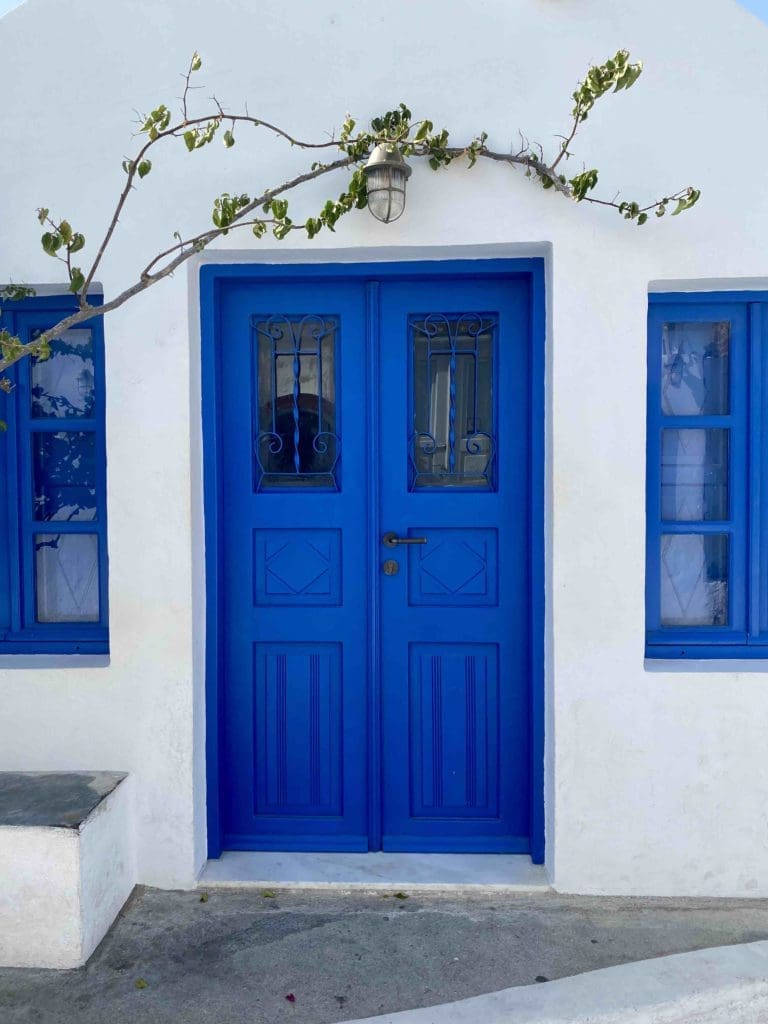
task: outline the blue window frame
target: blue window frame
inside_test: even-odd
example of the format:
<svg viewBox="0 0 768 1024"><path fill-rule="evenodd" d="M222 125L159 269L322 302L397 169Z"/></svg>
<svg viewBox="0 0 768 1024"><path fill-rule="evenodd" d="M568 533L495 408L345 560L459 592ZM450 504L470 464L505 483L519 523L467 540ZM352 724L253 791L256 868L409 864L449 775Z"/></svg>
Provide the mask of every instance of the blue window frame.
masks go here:
<svg viewBox="0 0 768 1024"><path fill-rule="evenodd" d="M768 339L768 295L759 292L725 293L683 293L651 296L649 309L646 606L646 656L673 658L768 658L768 425L762 411L768 401L768 361L762 354Z"/></svg>
<svg viewBox="0 0 768 1024"><path fill-rule="evenodd" d="M102 318L96 318L73 329L52 343L49 360L23 360L8 371L14 390L1 401L0 417L8 422L8 431L0 435L0 654L99 654L108 652L104 344ZM2 326L25 342L76 310L71 297L44 296L3 304Z"/></svg>

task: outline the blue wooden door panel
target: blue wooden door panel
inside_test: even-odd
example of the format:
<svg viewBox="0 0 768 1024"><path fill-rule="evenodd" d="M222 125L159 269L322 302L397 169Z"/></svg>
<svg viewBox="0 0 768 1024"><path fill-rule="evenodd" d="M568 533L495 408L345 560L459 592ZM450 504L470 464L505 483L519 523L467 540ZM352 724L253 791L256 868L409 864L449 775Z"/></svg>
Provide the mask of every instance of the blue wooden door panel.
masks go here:
<svg viewBox="0 0 768 1024"><path fill-rule="evenodd" d="M225 548L224 553L224 733L222 807L224 848L236 849L315 849L364 850L368 849L367 792L366 577L364 573L366 461L361 432L365 402L364 295L358 284L229 283L221 296ZM322 381L316 373L318 340L322 336L325 365ZM329 441L322 433L335 434L332 457L322 460Z"/></svg>
<svg viewBox="0 0 768 1024"><path fill-rule="evenodd" d="M221 567L221 846L228 849L361 850L383 846L386 850L494 852L529 850L530 811L529 302L527 278L422 275L381 278L375 305L365 279L308 276L223 280L218 300L221 389L222 558ZM382 530L425 543L386 548L372 527L378 519ZM380 419L367 413L376 388ZM396 562L396 574L384 574L383 561Z"/></svg>
<svg viewBox="0 0 768 1024"><path fill-rule="evenodd" d="M384 283L381 294L381 396L382 530L425 542L381 552L399 563L400 573L381 578L382 630L383 846L390 851L528 851L530 830L528 600L529 415L528 292L524 282L437 279Z"/></svg>

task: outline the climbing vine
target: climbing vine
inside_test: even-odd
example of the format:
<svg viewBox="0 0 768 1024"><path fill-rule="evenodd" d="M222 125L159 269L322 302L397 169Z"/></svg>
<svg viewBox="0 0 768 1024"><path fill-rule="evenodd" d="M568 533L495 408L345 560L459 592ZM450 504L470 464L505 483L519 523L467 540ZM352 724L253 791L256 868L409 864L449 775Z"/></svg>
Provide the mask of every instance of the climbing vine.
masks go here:
<svg viewBox="0 0 768 1024"><path fill-rule="evenodd" d="M10 392L14 386L5 371L25 356L43 360L50 355L50 343L72 327L113 310L170 275L195 254L232 230L249 229L257 239L270 231L278 241L297 231L312 239L325 230L333 231L340 218L367 205L364 165L375 145L395 147L406 157L425 161L434 171L444 170L457 160L472 168L479 160L490 160L520 169L539 186L572 201L611 208L627 220L643 226L651 216L678 215L694 206L701 192L691 185L645 204L633 200L600 198L595 194L599 175L594 167L569 176L564 171L578 133L603 95L629 89L641 75L642 63L632 62L626 49L600 65L591 67L572 95L573 103L569 128L550 157L539 144L531 145L523 136L517 151L501 152L489 148L486 131L459 145L454 144L446 128L437 129L429 118L416 119L405 104L372 119L364 128L347 115L338 134L320 143L302 140L262 118L225 109L214 97L207 112L196 116L191 109L191 82L203 63L195 52L186 71L181 107L176 117L164 103L140 119L136 154L122 161L125 179L104 234L87 266L80 255L86 248L86 238L65 219L54 218L45 206L36 211L43 230L40 242L45 253L64 265L70 291L77 297L77 310L28 343L0 328L0 390ZM230 150L252 128L265 131L316 157L304 172L253 195L223 192L212 201L211 226L187 238L176 233L172 244L149 259L130 285L100 306L89 303L89 292L131 196L153 169L152 159L157 146L182 144L191 155L218 139ZM349 175L340 194L303 221L292 220L287 195L307 182L344 171ZM0 292L0 300L14 301L35 293L32 288L13 284Z"/></svg>

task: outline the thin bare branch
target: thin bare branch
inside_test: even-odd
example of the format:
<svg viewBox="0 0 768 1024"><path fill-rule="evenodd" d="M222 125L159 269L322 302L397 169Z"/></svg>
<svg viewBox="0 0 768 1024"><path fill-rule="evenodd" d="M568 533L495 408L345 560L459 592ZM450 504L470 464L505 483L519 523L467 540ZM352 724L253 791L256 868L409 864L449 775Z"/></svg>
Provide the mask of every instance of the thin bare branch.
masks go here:
<svg viewBox="0 0 768 1024"><path fill-rule="evenodd" d="M124 208L134 186L138 167L153 147L169 137L177 138L185 132L197 126L210 123L219 119L234 123L248 123L256 127L262 127L299 148L309 150L333 148L338 150L340 144L336 139L325 142L317 143L308 142L298 139L279 127L261 119L250 116L216 112L217 114L185 119L161 132L154 139L148 139L133 159L126 162L129 166L124 187L121 193L105 234L85 279L81 294L86 296L112 238Z"/></svg>
<svg viewBox="0 0 768 1024"><path fill-rule="evenodd" d="M551 171L555 170L563 158L569 156L569 147L573 141L577 133L578 129L580 123L578 113L574 113L573 122L570 133L563 141L559 152L551 166Z"/></svg>
<svg viewBox="0 0 768 1024"><path fill-rule="evenodd" d="M149 278L154 281L159 274L165 276L163 271L153 273L153 269L159 262L175 253L182 254L187 246L194 247L184 256L187 258L200 249L206 247L217 238L225 234L235 226L244 226L244 222L250 225L256 221L247 221L249 214L260 207L269 199L274 198L300 185L333 171L348 167L356 161L350 157L343 157L297 176L272 189L266 191L241 209L231 224L225 228L212 228L191 238L180 242L154 257L141 273L140 279ZM270 218L263 223L274 223ZM303 225L296 225L297 229ZM176 263L172 269L176 269Z"/></svg>
<svg viewBox="0 0 768 1024"><path fill-rule="evenodd" d="M464 157L472 167L480 158L523 169L545 187L573 200L615 209L624 217L643 225L651 211L663 216L669 203L678 203L675 214L691 208L699 198L699 191L690 186L641 207L635 202L620 201L618 193L609 201L590 194L597 184L597 170L585 170L569 179L558 170L562 161L567 160L577 132L598 98L610 90L629 88L641 73L642 64L629 64L629 54L621 49L613 58L590 70L573 95L575 102L569 134L556 137L561 141L551 162L546 159L543 147L520 134L520 150L500 153L486 147L487 134L482 133L464 146L448 146L448 130L433 132L432 121L413 121L405 104L372 121L369 128L354 134L355 121L347 115L342 131L319 143L299 139L279 126L250 114L229 112L214 95L211 101L213 109L206 115L190 117L189 102L192 76L202 63L195 52L184 75L180 120L172 124L169 110L163 104L144 119L139 133L147 133L135 157L123 161L126 179L88 272L83 276L70 257L82 248L85 240L64 221L57 224L43 208L38 215L60 238L53 240L43 235L43 249L65 265L71 288L84 281L77 291L79 309L27 344L6 334L2 342L0 374L25 356L43 354L48 343L75 326L116 309L176 271L193 256L233 229L252 227L259 236L269 224L278 240L293 231L306 231L311 239L323 226L332 229L339 217L365 203L365 182L357 170L337 203L329 199L318 216L296 225L288 218L286 201L270 205L280 195L327 174L361 164L376 144L401 146L404 154L426 159L435 170ZM219 128L227 124L224 141L228 147L234 144L233 130L241 124L262 128L301 150L334 150L338 158L328 163L314 163L311 169L265 191L253 200L223 193L214 206L215 226L185 239L174 232L175 243L151 258L135 282L103 305L88 304L89 289L109 247L137 180L151 171L150 150L169 138L182 139L191 151L211 142ZM9 391L11 380L0 375L0 390Z"/></svg>
<svg viewBox="0 0 768 1024"><path fill-rule="evenodd" d="M273 218L248 219L248 215L269 200L307 182L337 170L348 167L356 162L354 158L346 156L325 165L314 168L282 183L277 187L267 190L241 210L231 225L226 228L213 228L190 239L181 241L153 259L142 272L136 282L103 305L94 306L87 303L75 312L44 332L33 342L24 345L8 359L0 359L0 374L21 360L36 353L42 343L53 341L75 326L119 308L130 299L170 276L195 254L219 237L236 227L247 227L257 222L276 223ZM170 256L174 256L166 265L153 272L153 268L162 260ZM292 230L301 230L304 225L296 224Z"/></svg>

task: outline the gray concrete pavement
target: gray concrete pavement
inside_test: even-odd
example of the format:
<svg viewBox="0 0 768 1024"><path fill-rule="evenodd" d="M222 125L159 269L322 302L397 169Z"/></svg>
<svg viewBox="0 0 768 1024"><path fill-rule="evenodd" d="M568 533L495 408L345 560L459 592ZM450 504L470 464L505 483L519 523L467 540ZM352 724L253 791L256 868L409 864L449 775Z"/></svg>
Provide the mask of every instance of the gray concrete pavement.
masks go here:
<svg viewBox="0 0 768 1024"><path fill-rule="evenodd" d="M512 986L527 985L666 954L768 938L768 901L602 899L549 894L469 896L415 894L404 900L378 893L296 892L212 891L203 903L200 892L178 893L139 889L87 966L74 971L0 969L0 1020L5 1024L268 1024L322 1024L454 1000Z"/></svg>

